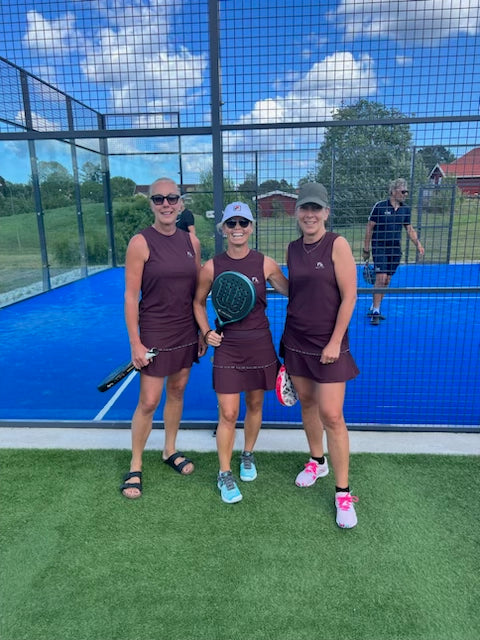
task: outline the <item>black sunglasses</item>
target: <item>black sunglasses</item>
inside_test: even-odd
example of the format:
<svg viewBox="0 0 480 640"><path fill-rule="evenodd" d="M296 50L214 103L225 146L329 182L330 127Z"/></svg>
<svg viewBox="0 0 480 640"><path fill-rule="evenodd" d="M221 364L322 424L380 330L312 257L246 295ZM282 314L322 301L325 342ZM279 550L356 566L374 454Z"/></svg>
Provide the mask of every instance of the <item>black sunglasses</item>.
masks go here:
<svg viewBox="0 0 480 640"><path fill-rule="evenodd" d="M244 219L238 220L228 219L225 223L227 227L231 229L235 228L237 223L243 228L247 228L250 223L250 221L246 219Z"/></svg>
<svg viewBox="0 0 480 640"><path fill-rule="evenodd" d="M172 205L176 204L179 200L181 196L179 195L171 194L167 196L159 195L152 195L150 199L155 205L159 205L163 204L164 200L167 200L168 203Z"/></svg>
<svg viewBox="0 0 480 640"><path fill-rule="evenodd" d="M404 195L409 193L409 191L407 190L403 190L400 192Z"/></svg>

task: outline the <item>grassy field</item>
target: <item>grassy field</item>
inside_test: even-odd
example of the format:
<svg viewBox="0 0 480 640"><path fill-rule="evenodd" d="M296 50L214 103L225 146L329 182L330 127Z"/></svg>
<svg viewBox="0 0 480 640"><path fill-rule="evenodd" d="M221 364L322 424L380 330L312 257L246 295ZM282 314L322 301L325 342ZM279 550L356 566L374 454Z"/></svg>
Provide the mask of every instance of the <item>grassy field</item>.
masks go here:
<svg viewBox="0 0 480 640"><path fill-rule="evenodd" d="M41 259L36 216L33 212L0 218L0 293L41 280ZM442 227L423 230L427 262L445 262L448 245L450 248L450 261L480 261L480 244L477 239L480 233L480 213L478 200L458 199L450 244L448 228ZM53 275L80 266L76 210L72 207L46 211L44 220L49 262ZM255 233L257 248L282 264L285 262L285 252L287 244L298 236L296 221L288 217L259 219ZM107 239L103 204L88 204L83 207L84 226L87 244L95 249L96 258L90 260L90 266L107 263L106 251ZM206 259L214 254L214 223L197 214L196 219L197 234L202 242L202 259ZM332 229L348 238L356 259L360 260L365 230L365 223ZM411 245L408 249L408 262L414 262L417 256ZM118 257L121 264L123 257L121 249ZM414 215L413 224L417 225ZM404 234L405 250L407 245Z"/></svg>
<svg viewBox="0 0 480 640"><path fill-rule="evenodd" d="M0 293L9 290L29 285L42 279L42 264L36 213L23 213L0 218ZM44 216L44 222L49 264L53 276L80 266L80 256L77 219L75 207L69 207L47 211ZM106 247L107 240L104 208L103 204L88 204L83 207L83 218L86 241L96 241L98 237ZM68 259L63 259L66 254Z"/></svg>
<svg viewBox="0 0 480 640"><path fill-rule="evenodd" d="M245 500L235 505L222 504L214 483L218 465L215 453L191 453L197 468L192 477L181 477L161 462L161 452L145 452L144 495L140 500L126 501L118 491L122 473L128 468L128 451L80 451L0 450L0 454L1 500L0 560L2 565L0 635L5 640L307 640L476 640L480 637L479 598L478 518L473 497L479 494L480 457L468 456L354 454L351 463L352 490L358 497L358 528L342 531L335 525L333 502L334 481L331 474L309 490L297 488L292 481L306 459L299 453L257 453L259 479L242 487Z"/></svg>

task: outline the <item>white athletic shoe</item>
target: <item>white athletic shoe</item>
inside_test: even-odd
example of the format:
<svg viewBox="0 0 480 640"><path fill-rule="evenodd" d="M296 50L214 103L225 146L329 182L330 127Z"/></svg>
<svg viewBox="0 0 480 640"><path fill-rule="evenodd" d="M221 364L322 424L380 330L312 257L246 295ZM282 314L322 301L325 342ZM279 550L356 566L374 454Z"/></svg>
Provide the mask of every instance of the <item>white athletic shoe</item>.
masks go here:
<svg viewBox="0 0 480 640"><path fill-rule="evenodd" d="M327 476L329 472L328 463L326 457L324 464L320 465L317 461L312 458L305 464L305 469L296 476L295 484L300 487L308 487L314 485L317 479L323 477Z"/></svg>
<svg viewBox="0 0 480 640"><path fill-rule="evenodd" d="M338 492L335 494L336 518L336 522L339 527L344 528L354 528L357 524L357 517L353 503L358 501L358 497L352 495L348 492Z"/></svg>

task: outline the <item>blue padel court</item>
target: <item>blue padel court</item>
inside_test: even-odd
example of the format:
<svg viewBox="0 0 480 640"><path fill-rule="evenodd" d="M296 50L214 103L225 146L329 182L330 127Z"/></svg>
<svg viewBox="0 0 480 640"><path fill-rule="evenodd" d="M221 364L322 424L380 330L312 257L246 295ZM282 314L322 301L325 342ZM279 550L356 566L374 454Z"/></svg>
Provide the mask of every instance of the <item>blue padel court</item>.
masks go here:
<svg viewBox="0 0 480 640"><path fill-rule="evenodd" d="M372 298L359 273L359 298L350 327L351 350L362 373L347 385L345 416L350 428L436 429L478 430L480 421L480 300L478 289L480 282L480 264L462 265L417 265L400 267L382 304L382 312L387 318L377 327L371 326L366 314ZM1 355L0 420L8 424L46 422L90 422L95 426L129 423L138 398L138 376L115 398L119 385L104 393L97 391L97 385L110 371L130 358L129 345L123 317L124 270L116 267L0 310ZM194 365L186 392L183 421L188 426L215 424L217 416L216 397L211 385L211 359L213 352L211 347L198 365ZM263 422L288 427L301 422L300 405L289 408L280 406L273 391L266 394ZM267 305L275 345L279 345L286 309L286 298L271 293ZM163 399L154 420L162 421ZM427 287L435 287L436 291L423 291Z"/></svg>

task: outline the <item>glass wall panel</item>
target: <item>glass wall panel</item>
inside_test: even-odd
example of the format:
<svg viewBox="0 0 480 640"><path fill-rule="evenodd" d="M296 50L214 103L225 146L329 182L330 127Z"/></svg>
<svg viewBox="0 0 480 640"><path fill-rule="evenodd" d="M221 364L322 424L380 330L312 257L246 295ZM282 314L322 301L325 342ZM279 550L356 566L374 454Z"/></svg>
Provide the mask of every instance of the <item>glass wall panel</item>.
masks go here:
<svg viewBox="0 0 480 640"><path fill-rule="evenodd" d="M28 147L27 142L20 141L16 142L0 142L0 157L2 161L0 172L0 307L41 292L42 284L41 260L36 216L32 193Z"/></svg>
<svg viewBox="0 0 480 640"><path fill-rule="evenodd" d="M79 185L83 226L85 236L86 258L89 274L109 267L108 244L106 224L101 159L100 154L77 147L76 152L77 156Z"/></svg>
<svg viewBox="0 0 480 640"><path fill-rule="evenodd" d="M76 208L74 193L74 181L70 145L60 141L36 141L36 153L41 197L44 219L46 242L52 288L77 279L81 276L80 267L80 250Z"/></svg>

